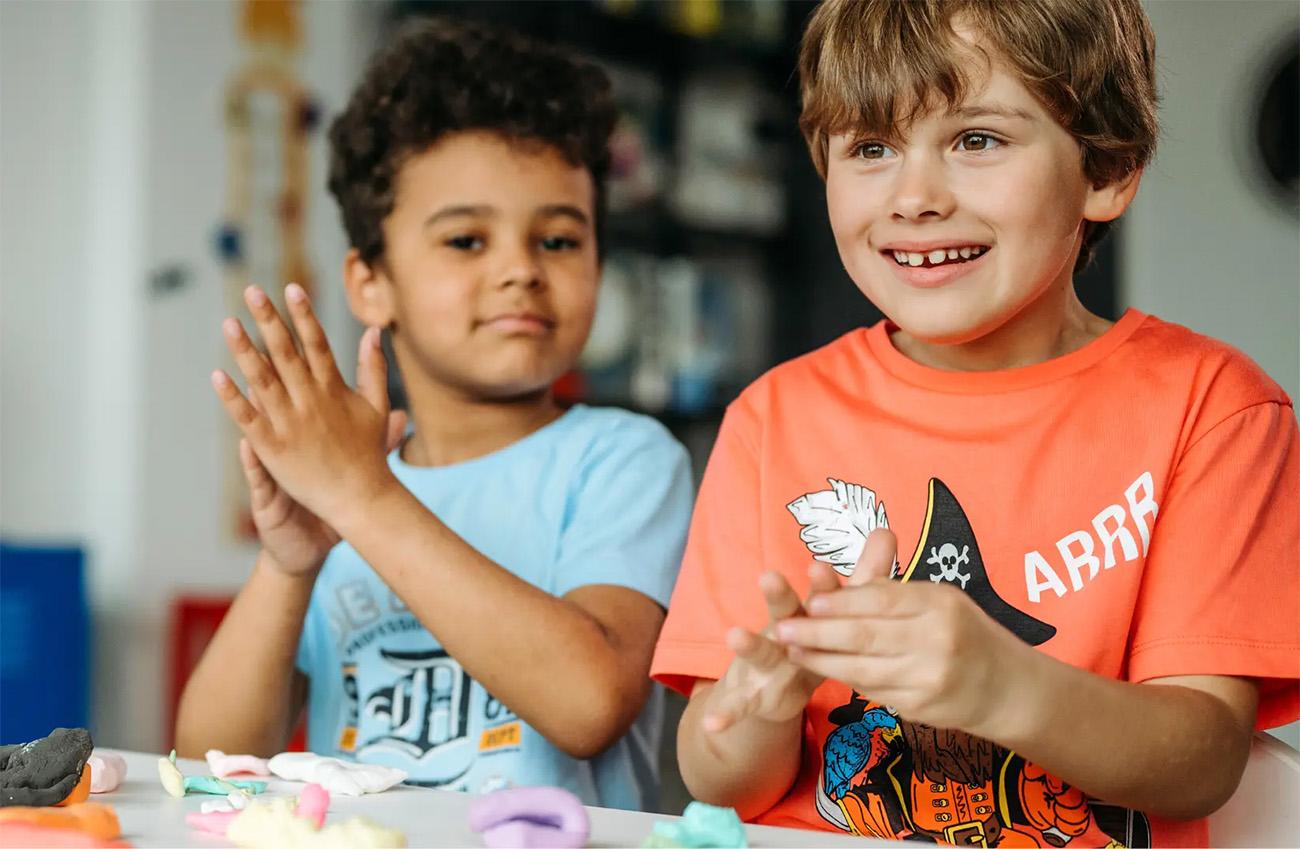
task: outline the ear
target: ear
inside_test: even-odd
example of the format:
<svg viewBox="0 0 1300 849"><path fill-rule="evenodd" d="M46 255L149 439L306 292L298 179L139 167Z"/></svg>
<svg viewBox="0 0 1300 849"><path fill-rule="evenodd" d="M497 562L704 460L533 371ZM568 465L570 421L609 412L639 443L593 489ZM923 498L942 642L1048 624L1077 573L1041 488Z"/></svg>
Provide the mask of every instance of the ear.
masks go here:
<svg viewBox="0 0 1300 849"><path fill-rule="evenodd" d="M1097 222L1110 222L1120 217L1132 201L1138 189L1143 169L1138 168L1116 181L1097 187L1090 188L1086 197L1083 218L1088 221Z"/></svg>
<svg viewBox="0 0 1300 849"><path fill-rule="evenodd" d="M360 323L366 326L388 327L392 323L394 310L391 281L379 262L367 263L361 257L358 250L354 248L347 252L343 265L343 278L350 310Z"/></svg>

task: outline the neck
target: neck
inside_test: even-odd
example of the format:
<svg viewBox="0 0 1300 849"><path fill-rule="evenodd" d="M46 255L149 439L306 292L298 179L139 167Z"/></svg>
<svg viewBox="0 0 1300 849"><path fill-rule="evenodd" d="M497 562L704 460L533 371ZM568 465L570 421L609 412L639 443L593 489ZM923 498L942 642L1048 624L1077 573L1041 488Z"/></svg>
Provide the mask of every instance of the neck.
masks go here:
<svg viewBox="0 0 1300 849"><path fill-rule="evenodd" d="M400 450L403 461L415 466L443 466L474 459L504 448L556 420L563 413L549 389L525 397L500 400L474 398L445 386L427 382L407 386L409 410L415 431Z"/></svg>
<svg viewBox="0 0 1300 849"><path fill-rule="evenodd" d="M1082 347L1105 333L1112 323L1089 312L1078 299L1071 279L1056 286L998 327L969 341L955 344L932 343L913 337L900 329L891 336L894 346L907 357L925 366L952 371L991 371L1029 366L1062 356Z"/></svg>

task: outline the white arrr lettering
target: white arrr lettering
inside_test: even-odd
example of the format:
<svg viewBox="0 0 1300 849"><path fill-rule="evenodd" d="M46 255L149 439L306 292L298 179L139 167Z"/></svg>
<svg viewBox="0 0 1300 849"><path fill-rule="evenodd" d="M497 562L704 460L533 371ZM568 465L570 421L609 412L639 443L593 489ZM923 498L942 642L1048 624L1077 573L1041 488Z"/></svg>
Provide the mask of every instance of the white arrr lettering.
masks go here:
<svg viewBox="0 0 1300 849"><path fill-rule="evenodd" d="M1035 603L1039 602L1043 590L1050 589L1059 597L1066 595L1067 589L1064 583L1039 552L1035 550L1027 553L1024 561L1025 577L1029 601Z"/></svg>
<svg viewBox="0 0 1300 849"><path fill-rule="evenodd" d="M1158 512L1158 506L1154 499L1154 485L1152 475L1148 472L1144 472L1125 492L1130 514L1137 525L1142 542L1143 557L1148 553L1150 541L1151 530L1147 523L1146 518L1151 517L1153 525ZM1142 494L1139 499L1138 495L1140 490Z"/></svg>
<svg viewBox="0 0 1300 849"><path fill-rule="evenodd" d="M1100 561L1094 554L1094 541L1091 535L1082 531L1076 531L1057 541L1057 548L1061 555L1070 578L1073 590L1077 591L1082 589L1084 583L1080 571L1083 566L1087 565L1089 581L1096 576L1100 568ZM1075 543L1082 550L1077 554L1071 549Z"/></svg>
<svg viewBox="0 0 1300 849"><path fill-rule="evenodd" d="M1120 505L1109 505L1092 520L1092 524L1105 555L1103 569L1112 569L1116 562L1114 544L1117 539L1120 541L1126 562L1136 559L1138 555L1137 545L1132 535L1125 526L1126 513ZM1107 527L1107 519L1114 523L1114 530Z"/></svg>

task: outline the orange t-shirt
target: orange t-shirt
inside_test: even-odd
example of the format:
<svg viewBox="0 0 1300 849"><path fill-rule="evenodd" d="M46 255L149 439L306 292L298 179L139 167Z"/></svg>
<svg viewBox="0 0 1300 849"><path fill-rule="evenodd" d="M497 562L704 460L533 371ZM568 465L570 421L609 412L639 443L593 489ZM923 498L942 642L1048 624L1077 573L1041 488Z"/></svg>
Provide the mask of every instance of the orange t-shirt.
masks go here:
<svg viewBox="0 0 1300 849"><path fill-rule="evenodd" d="M848 575L870 530L887 524L899 538L899 580L951 581L1012 632L1054 658L1110 678L1137 682L1165 676L1207 674L1260 678L1259 728L1281 725L1300 716L1300 563L1300 433L1289 397L1245 356L1228 346L1131 310L1104 335L1073 353L1033 366L984 374L947 372L918 365L893 349L884 321L774 369L747 389L729 408L700 490L682 569L651 669L654 678L687 694L697 679L719 679L732 659L723 637L730 626L761 630L767 617L756 579L764 569L779 569L802 595L808 588L806 566L813 555ZM802 766L791 792L757 819L759 823L992 846L1207 845L1206 821L1176 822L1094 802L1015 754L969 735L916 725L833 680L817 689L806 711Z"/></svg>

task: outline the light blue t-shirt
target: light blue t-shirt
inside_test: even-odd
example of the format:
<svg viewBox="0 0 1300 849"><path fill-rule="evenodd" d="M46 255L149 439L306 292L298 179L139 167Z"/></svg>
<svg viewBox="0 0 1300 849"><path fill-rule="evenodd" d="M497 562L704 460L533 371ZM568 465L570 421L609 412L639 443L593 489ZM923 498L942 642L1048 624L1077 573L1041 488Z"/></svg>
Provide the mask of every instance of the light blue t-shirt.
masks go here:
<svg viewBox="0 0 1300 849"><path fill-rule="evenodd" d="M571 790L589 805L654 811L658 800L658 752L664 697L658 685L629 733L596 758L584 762L565 755L473 680L349 545L343 542L332 550L315 584L296 663L311 681L308 703L308 746L316 753L406 769L411 783L484 793L504 786L557 785ZM530 583L559 597L583 585L610 584L632 588L667 607L680 564L694 498L687 452L658 421L624 411L578 405L547 426L494 453L447 467L413 467L392 452L388 462L402 483L442 521L483 555Z"/></svg>

